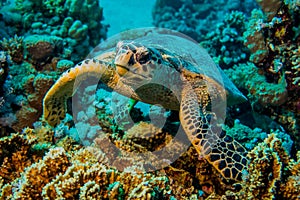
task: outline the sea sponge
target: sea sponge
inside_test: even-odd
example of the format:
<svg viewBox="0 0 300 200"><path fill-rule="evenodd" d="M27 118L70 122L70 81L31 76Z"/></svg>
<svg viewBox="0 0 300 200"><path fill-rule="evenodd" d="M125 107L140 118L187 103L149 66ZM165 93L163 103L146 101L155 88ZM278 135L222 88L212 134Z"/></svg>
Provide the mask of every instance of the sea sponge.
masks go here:
<svg viewBox="0 0 300 200"><path fill-rule="evenodd" d="M20 110L17 111L15 116L17 120L13 122L14 123L10 126L16 131L20 131L24 128L28 126L32 126L32 124L38 120L39 116L39 112L38 110L27 105L23 105Z"/></svg>
<svg viewBox="0 0 300 200"><path fill-rule="evenodd" d="M27 100L21 108L16 113L16 115L17 121L12 124L13 129L16 131L20 131L27 126L32 127L33 123L38 120L41 114L42 110L42 100L44 96L53 83L53 79L51 76L42 74L43 73L38 73L36 76L30 75L24 78L24 83L23 90L25 89L26 94L27 96Z"/></svg>
<svg viewBox="0 0 300 200"><path fill-rule="evenodd" d="M165 142L165 139L166 133L164 132L159 128L154 126L153 124L145 122L141 122L137 124L136 124L126 132L125 136L123 138L124 142L129 141L140 145L144 147L148 150L153 151L158 148L158 146Z"/></svg>

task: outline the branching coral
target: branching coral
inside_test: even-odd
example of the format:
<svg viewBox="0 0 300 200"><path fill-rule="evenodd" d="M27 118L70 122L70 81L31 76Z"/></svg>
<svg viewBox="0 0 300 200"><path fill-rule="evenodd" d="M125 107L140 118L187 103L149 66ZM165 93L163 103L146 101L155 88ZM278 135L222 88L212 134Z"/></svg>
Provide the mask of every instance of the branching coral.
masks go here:
<svg viewBox="0 0 300 200"><path fill-rule="evenodd" d="M285 103L288 99L288 94L286 88L286 84L283 78L280 83L276 84L267 82L265 76L261 75L259 69L255 65L251 63L246 64L242 64L235 66L231 69L226 70L226 72L236 85L240 88L246 88L249 92L248 96L254 103L257 102L265 106L270 105L279 106Z"/></svg>
<svg viewBox="0 0 300 200"><path fill-rule="evenodd" d="M42 188L48 183L56 176L60 173L65 172L68 166L69 166L69 162L67 156L62 148L56 148L50 150L48 154L41 160L37 163L32 165L26 169L19 180L22 184L18 188L14 188L15 192L13 195L15 199L24 198L41 198Z"/></svg>
<svg viewBox="0 0 300 200"><path fill-rule="evenodd" d="M145 199L159 195L168 183L168 179L164 175L145 173L139 173L119 172L114 169L110 169L106 166L98 162L93 155L86 149L78 150L71 159L66 152L61 148L53 148L47 153L42 160L26 168L22 175L10 184L2 185L2 198L12 198L16 199L33 198L41 199L44 198L48 199L65 198L78 198L80 197L89 199L91 197L98 198L105 198L116 199L120 198L135 199Z"/></svg>

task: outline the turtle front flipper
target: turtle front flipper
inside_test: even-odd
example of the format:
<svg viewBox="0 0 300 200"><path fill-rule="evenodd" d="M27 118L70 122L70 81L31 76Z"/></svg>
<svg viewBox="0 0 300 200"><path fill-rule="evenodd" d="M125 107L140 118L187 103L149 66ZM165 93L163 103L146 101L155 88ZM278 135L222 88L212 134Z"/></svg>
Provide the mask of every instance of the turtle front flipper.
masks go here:
<svg viewBox="0 0 300 200"><path fill-rule="evenodd" d="M180 119L182 126L199 155L204 157L211 164L227 179L238 180L242 180L242 171L246 168L247 162L246 155L246 151L244 147L227 135L217 123L216 116L214 113L206 111L206 102L209 97L205 84L200 85L199 83L195 93L194 87L188 83L183 85L182 95L181 96L180 115Z"/></svg>
<svg viewBox="0 0 300 200"><path fill-rule="evenodd" d="M95 59L88 59L90 60L85 60L61 75L61 76L56 82L50 89L45 96L43 102L43 116L46 121L52 126L56 126L65 117L66 111L67 106L66 105L67 99L72 96L74 92L73 88L76 87L75 83L79 83L84 80L88 77L95 77L113 89L117 85L119 76L116 73L114 67L110 63L102 61Z"/></svg>

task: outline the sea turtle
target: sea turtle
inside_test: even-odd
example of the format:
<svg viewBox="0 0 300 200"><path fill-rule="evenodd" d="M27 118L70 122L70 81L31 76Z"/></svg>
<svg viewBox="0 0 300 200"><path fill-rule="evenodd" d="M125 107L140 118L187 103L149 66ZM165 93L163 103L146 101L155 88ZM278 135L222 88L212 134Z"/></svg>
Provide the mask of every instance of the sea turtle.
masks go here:
<svg viewBox="0 0 300 200"><path fill-rule="evenodd" d="M243 171L246 169L247 161L245 148L232 138L218 125L218 106L227 101L230 104L244 101L245 98L224 74L219 67L216 66L206 51L195 44L195 46L187 46L180 37L173 35L157 35L153 34L136 38L132 41L119 41L115 47L91 59L87 59L81 62L63 74L52 87L45 96L43 104L43 114L44 118L50 125L55 126L65 117L66 109L66 100L73 95L73 90L75 79L83 80L89 76L97 76L102 82L115 91L121 94L136 100L151 104L159 104L165 108L173 110L178 110L181 124L189 139L199 154L206 159L227 179L237 180L241 180ZM220 78L224 80L224 88L221 83Z"/></svg>

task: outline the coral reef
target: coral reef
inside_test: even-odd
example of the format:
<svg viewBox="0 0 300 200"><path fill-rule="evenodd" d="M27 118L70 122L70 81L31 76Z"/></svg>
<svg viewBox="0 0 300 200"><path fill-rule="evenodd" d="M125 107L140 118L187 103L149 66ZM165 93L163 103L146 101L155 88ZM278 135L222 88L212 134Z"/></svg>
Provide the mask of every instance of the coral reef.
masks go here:
<svg viewBox="0 0 300 200"><path fill-rule="evenodd" d="M214 61L222 67L220 68L229 68L238 63L242 63L248 60L250 52L244 45L244 41L243 34L246 30L246 26L245 24L246 18L243 12L236 11L232 11L230 14L226 14L223 21L217 24L216 29L204 36L204 40L199 43L208 50L209 54L213 57Z"/></svg>
<svg viewBox="0 0 300 200"><path fill-rule="evenodd" d="M118 106L127 106L128 99L116 94L102 85L85 87L80 96L77 107L61 123L53 128L40 120L42 109L42 98L60 74L66 71L82 60L93 47L106 37L107 26L102 24L102 10L98 1L82 0L26 0L0 1L0 4L0 131L0 199L229 199L299 199L300 189L300 126L300 67L299 30L300 2L295 0L219 1L195 0L183 1L157 0L153 11L154 25L180 31L201 42L215 60L230 78L248 98L247 106L243 108L246 103L228 108L229 119L223 127L229 135L237 139L248 151L249 164L241 182L226 181L205 159L198 155L193 146L185 147L187 138L176 138L175 135L180 127L178 113L142 103L135 104L123 124L114 119L114 103ZM161 154L152 153L161 150Z"/></svg>
<svg viewBox="0 0 300 200"><path fill-rule="evenodd" d="M21 65L14 64L9 67L8 77L5 81L3 89L7 91L4 97L4 103L0 111L1 114L3 114L0 121L2 126L4 127L8 126L12 128L16 131L20 131L24 128L28 126L32 127L32 124L39 119L42 111L42 100L45 94L54 82L55 78L58 76L59 72L52 72L52 74L45 74L44 72L40 72L33 68L31 64L24 61ZM28 76L24 76L25 73Z"/></svg>
<svg viewBox="0 0 300 200"><path fill-rule="evenodd" d="M270 118L269 122L265 121L264 125L268 125L260 128L266 128L270 129L274 125L274 121L283 126L291 135L291 136L295 141L295 145L299 146L299 138L298 134L299 130L299 114L292 111L290 106L293 102L290 93L287 88L287 84L285 79L281 79L279 83L272 83L268 82L261 69L257 68L254 64L250 62L246 64L241 64L237 65L232 68L225 71L230 78L239 88L244 88L248 93L247 97L248 97L251 103L253 110L256 114L254 114L254 120L260 120L256 122L256 126L260 126L263 115Z"/></svg>
<svg viewBox="0 0 300 200"><path fill-rule="evenodd" d="M298 77L299 73L298 66L299 48L298 50L299 42L298 37L300 36L294 27L297 22L297 14L300 10L295 6L292 11L289 9L290 5L280 1L275 1L272 5L262 2L266 1L261 1L262 10L269 12L265 14L258 10L254 11L248 24L250 28L245 33L245 43L250 49L252 54L250 60L258 67L263 70L261 72L265 76L267 82L278 84L285 82L286 86L285 87L288 94L286 99L290 100L289 101L287 108L291 111L299 114L299 90ZM274 5L280 5L280 8L276 8ZM276 9L270 12L269 9Z"/></svg>
<svg viewBox="0 0 300 200"><path fill-rule="evenodd" d="M65 1L41 1L43 0L34 1L28 0L24 2L17 0L15 1L10 1L2 7L0 11L4 24L3 31L9 29L8 33L1 33L0 38L1 38L18 34L19 36L28 35L34 35L34 34L59 37L63 41L64 47L64 57L76 62L84 58L89 53L90 49L98 44L100 40L106 37L106 25L101 24L102 16L102 9L97 2L85 0L79 0L73 1L69 0ZM41 48L47 48L46 54L53 48L43 42L38 45ZM14 48L18 49L16 45Z"/></svg>
<svg viewBox="0 0 300 200"><path fill-rule="evenodd" d="M9 1L4 4L0 11L3 22L3 31L10 30L0 35L3 52L1 58L1 77L0 81L2 94L1 97L0 118L1 130L4 132L15 131L19 131L28 126L32 127L34 122L38 120L41 115L42 107L42 99L47 91L61 73L65 71L74 65L73 63L83 59L88 53L92 47L97 45L100 41L106 37L106 26L101 24L102 16L102 9L97 2L93 2L84 0L72 1Z"/></svg>
<svg viewBox="0 0 300 200"><path fill-rule="evenodd" d="M165 199L201 198L206 199L238 199L242 198L249 199L256 199L260 197L282 199L295 199L299 198L300 153L297 154L297 160L291 159L284 147L281 139L277 137L277 133L270 134L266 139L251 150L248 154L250 161L248 171L244 176L244 180L237 184L230 186L203 158L199 158L195 149L191 147L173 163L160 170L149 172L144 171L146 166L135 164L125 166L129 162L134 162L134 158L125 160L115 155L107 154L100 150L106 142L97 141L93 146L66 150L62 147L43 149L48 152L42 158L36 146L38 140L27 140L23 136L29 137L32 133L27 129L24 136L16 134L10 137L2 138L0 142L0 147L4 150L1 156L2 161L1 174L2 182L0 186L1 198L21 199L34 197L38 199L73 198L89 198L93 197L97 199L103 198L114 199L150 199L154 198ZM115 168L117 162L125 167L122 172ZM135 145L130 151L137 151L141 147ZM110 157L116 160L112 166L109 161ZM142 148L151 149L153 144ZM140 129L144 129L146 125L142 124ZM156 143L153 139L147 143ZM4 149L15 149L9 152Z"/></svg>
<svg viewBox="0 0 300 200"><path fill-rule="evenodd" d="M178 1L175 3L171 1L167 0L157 0L152 12L154 24L155 26L179 31L189 36L198 41L202 41L207 33L211 32L216 30L218 24L228 12L236 10L246 12L244 13L249 14L253 8L257 6L255 2L246 0L240 1L232 0L224 2L224 1L191 0L187 1Z"/></svg>
<svg viewBox="0 0 300 200"><path fill-rule="evenodd" d="M290 158L287 153L282 146L281 140L277 138L275 134L270 134L264 141L256 146L248 155L250 162L248 170L248 175L246 175L245 180L242 184L242 189L237 193L233 195L237 199L260 199L258 198L267 199L298 199L300 190L299 183L299 177L300 173L299 168L299 150L298 153L298 157L296 161Z"/></svg>

